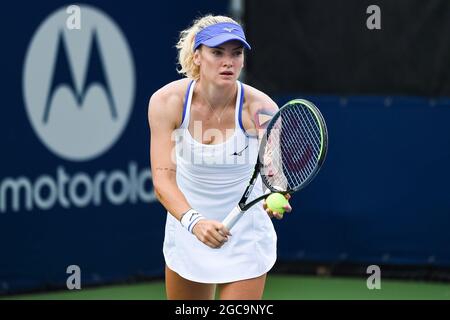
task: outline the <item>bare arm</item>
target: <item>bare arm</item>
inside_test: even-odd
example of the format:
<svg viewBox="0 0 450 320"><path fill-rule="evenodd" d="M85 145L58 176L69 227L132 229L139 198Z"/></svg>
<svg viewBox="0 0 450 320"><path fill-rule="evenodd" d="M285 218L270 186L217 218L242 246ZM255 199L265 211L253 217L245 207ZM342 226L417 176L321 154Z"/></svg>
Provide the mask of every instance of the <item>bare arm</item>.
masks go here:
<svg viewBox="0 0 450 320"><path fill-rule="evenodd" d="M181 120L177 112L177 103L181 103L174 97L166 97L162 94L157 92L151 98L149 104L148 117L151 135L150 150L152 177L154 189L157 198L161 203L176 219L180 220L183 213L189 210L191 207L183 194L179 189L176 182L176 164L172 158L172 153L175 147L175 141L173 141L172 134L177 127L177 123Z"/></svg>
<svg viewBox="0 0 450 320"><path fill-rule="evenodd" d="M251 127L248 131L255 136L261 139L270 121L275 113L279 110L278 106L270 97L263 93L256 90L253 92L253 96L248 109L248 116L251 121Z"/></svg>
<svg viewBox="0 0 450 320"><path fill-rule="evenodd" d="M180 221L185 213L192 209L184 195L178 187L176 180L175 145L174 134L176 130L181 122L181 113L180 108L182 101L179 97L165 93L157 92L151 98L149 104L148 118L151 134L151 142L150 151L152 175L154 189L156 196L160 202L176 219ZM221 247L227 239L228 232L221 222L203 219L197 222L190 231L201 241L205 244L213 248ZM185 217L189 217L187 213Z"/></svg>

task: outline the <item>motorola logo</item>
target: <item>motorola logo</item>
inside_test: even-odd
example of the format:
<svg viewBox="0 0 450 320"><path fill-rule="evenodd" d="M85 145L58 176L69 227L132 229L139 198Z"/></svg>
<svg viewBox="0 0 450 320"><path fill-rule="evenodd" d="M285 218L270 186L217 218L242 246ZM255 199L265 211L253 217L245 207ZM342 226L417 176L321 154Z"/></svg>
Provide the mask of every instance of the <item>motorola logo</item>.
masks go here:
<svg viewBox="0 0 450 320"><path fill-rule="evenodd" d="M56 155L67 160L76 161L92 160L110 149L119 138L127 125L134 101L135 87L135 73L133 59L126 38L114 21L103 12L90 6L80 6L82 14L82 28L78 30L71 30L66 27L67 14L64 7L52 14L39 26L32 39L26 54L23 73L23 90L26 109L29 120L35 132L43 144Z"/></svg>

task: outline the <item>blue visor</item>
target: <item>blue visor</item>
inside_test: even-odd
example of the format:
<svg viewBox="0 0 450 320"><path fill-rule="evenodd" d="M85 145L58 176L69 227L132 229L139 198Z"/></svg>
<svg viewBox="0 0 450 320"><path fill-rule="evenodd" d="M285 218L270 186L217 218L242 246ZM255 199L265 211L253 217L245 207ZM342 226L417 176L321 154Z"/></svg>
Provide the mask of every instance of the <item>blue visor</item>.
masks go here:
<svg viewBox="0 0 450 320"><path fill-rule="evenodd" d="M240 25L233 23L216 23L218 24L211 25L203 29L196 34L195 40L194 51L201 45L205 45L209 47L216 47L224 43L229 41L236 40L240 41L247 49L251 49L251 47L246 40L243 30Z"/></svg>

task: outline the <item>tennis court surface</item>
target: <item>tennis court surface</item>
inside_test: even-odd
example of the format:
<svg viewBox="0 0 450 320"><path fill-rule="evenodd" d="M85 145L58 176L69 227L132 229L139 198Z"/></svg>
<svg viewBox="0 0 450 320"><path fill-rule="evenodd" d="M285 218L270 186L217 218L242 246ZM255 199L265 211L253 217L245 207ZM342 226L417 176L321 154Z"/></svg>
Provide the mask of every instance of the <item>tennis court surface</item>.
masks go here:
<svg viewBox="0 0 450 320"><path fill-rule="evenodd" d="M382 280L381 289L369 290L366 285L366 279L360 278L328 277L273 275L268 277L266 288L263 299L268 300L393 300L450 300L450 284L443 283L395 280ZM49 293L42 293L11 296L2 299L49 300L165 300L164 281L153 281L139 284L118 285L89 288L83 288L77 291L61 291Z"/></svg>

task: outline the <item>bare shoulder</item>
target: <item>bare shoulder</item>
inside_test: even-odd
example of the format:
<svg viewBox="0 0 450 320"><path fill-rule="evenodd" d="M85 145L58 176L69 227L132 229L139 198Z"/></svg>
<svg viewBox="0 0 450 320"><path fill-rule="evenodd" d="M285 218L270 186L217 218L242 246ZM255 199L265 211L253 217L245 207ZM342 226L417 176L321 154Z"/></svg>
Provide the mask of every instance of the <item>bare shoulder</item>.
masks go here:
<svg viewBox="0 0 450 320"><path fill-rule="evenodd" d="M187 88L190 81L189 79L181 79L169 83L162 87L152 94L148 107L148 116L150 125L156 122L162 121L172 127L178 127L181 123L184 101Z"/></svg>
<svg viewBox="0 0 450 320"><path fill-rule="evenodd" d="M271 118L279 109L276 103L265 93L249 85L244 84L245 98L242 113L242 123L246 132L252 136L259 136L263 131L259 129L265 129Z"/></svg>
<svg viewBox="0 0 450 320"><path fill-rule="evenodd" d="M261 114L268 115L272 115L276 113L279 109L277 104L265 93L249 85L245 84L244 86L245 94L245 103L244 105L246 109L245 111L249 114L250 118L255 122L257 129L259 126L259 121L254 120Z"/></svg>

